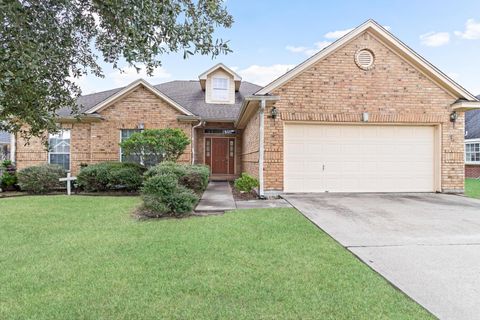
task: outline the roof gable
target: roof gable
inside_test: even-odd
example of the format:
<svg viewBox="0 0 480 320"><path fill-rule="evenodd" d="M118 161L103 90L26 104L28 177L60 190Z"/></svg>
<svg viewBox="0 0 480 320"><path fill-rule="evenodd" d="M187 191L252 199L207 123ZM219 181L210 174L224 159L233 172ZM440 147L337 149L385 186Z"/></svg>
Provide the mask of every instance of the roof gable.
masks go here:
<svg viewBox="0 0 480 320"><path fill-rule="evenodd" d="M369 20L364 23L333 43L272 82L254 94L256 95L265 95L269 94L273 91L297 76L307 69L339 49L366 31L368 31L379 40L390 48L397 54L411 63L436 83L445 89L453 96L459 99L465 99L471 101L478 101L477 98L455 82L410 48L373 20Z"/></svg>
<svg viewBox="0 0 480 320"><path fill-rule="evenodd" d="M242 80L241 76L236 73L231 69L227 67L222 63L219 63L217 64L206 71L199 75L199 80L206 80L207 76L213 72L219 69L221 69L225 71L231 75L233 77L234 81L240 81Z"/></svg>
<svg viewBox="0 0 480 320"><path fill-rule="evenodd" d="M158 97L166 102L179 111L185 115L194 115L192 113L170 98L158 90L143 79L140 79L133 82L126 87L118 91L109 97L98 104L89 109L84 112L87 114L91 114L100 111L109 106L131 92L135 89L140 86L144 87Z"/></svg>

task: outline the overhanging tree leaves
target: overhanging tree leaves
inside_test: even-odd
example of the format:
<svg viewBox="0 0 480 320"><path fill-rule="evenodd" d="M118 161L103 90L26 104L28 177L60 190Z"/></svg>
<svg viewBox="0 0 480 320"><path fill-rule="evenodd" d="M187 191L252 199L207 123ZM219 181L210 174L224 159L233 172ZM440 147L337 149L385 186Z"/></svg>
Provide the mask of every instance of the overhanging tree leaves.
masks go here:
<svg viewBox="0 0 480 320"><path fill-rule="evenodd" d="M55 113L63 107L76 107L76 99L81 92L73 79L88 73L103 76L101 68L97 61L97 51L101 54L104 60L118 69L123 60L130 66L145 66L147 73L151 75L155 68L161 66L161 55L172 52L182 52L185 58L192 54L213 55L230 52L227 42L213 37L216 27L230 27L233 22L221 0L142 0L114 1L74 0L1 0L0 6L0 130L18 132L26 125L29 129L24 135L40 135L46 131L56 130Z"/></svg>
<svg viewBox="0 0 480 320"><path fill-rule="evenodd" d="M152 166L164 161L176 161L185 150L185 149L190 143L188 136L180 129L165 128L167 129L154 129L146 130L132 134L128 139L120 143L120 147L122 148L122 152L128 156L134 156L134 158L139 159L141 163L147 166Z"/></svg>

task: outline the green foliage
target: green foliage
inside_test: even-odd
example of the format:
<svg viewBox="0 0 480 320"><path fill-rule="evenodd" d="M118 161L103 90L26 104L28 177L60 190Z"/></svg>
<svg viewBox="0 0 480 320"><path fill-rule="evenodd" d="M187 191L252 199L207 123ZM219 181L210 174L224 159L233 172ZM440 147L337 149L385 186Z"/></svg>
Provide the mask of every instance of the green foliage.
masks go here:
<svg viewBox="0 0 480 320"><path fill-rule="evenodd" d="M141 165L134 163L110 162L104 162L83 167L77 177L77 183L79 187L88 192L109 191L116 191L120 190L125 191L138 191L143 183L143 174L146 169Z"/></svg>
<svg viewBox="0 0 480 320"><path fill-rule="evenodd" d="M172 174L176 176L179 184L184 186L198 193L201 193L207 188L210 171L208 167L203 165L192 165L180 164L173 162L167 161L159 164L151 168L144 174L147 179L156 175L165 174Z"/></svg>
<svg viewBox="0 0 480 320"><path fill-rule="evenodd" d="M237 190L244 192L252 192L255 188L259 187L259 184L258 179L254 178L256 177L251 176L246 173L242 173L240 177L239 178L235 180L234 185Z"/></svg>
<svg viewBox="0 0 480 320"><path fill-rule="evenodd" d="M25 136L36 135L56 130L55 115L58 110L65 107L76 108L76 99L81 92L75 80L88 73L103 77L98 56L117 69L144 66L148 75L152 75L156 68L161 66L161 55L181 51L185 57L195 54L216 56L231 51L225 41L213 37L217 28L232 26L233 20L226 10L222 0L161 0L102 1L45 0L41 1L0 1L0 130L19 131ZM20 131L25 124L28 131Z"/></svg>
<svg viewBox="0 0 480 320"><path fill-rule="evenodd" d="M145 174L146 180L142 189L142 198L144 202L144 214L148 216L181 216L192 211L199 199L198 195L202 193L206 188L208 184L209 172L209 168L202 165L188 165L167 161L159 164L149 169Z"/></svg>
<svg viewBox="0 0 480 320"><path fill-rule="evenodd" d="M142 159L144 164L148 166L152 166L164 161L176 161L190 143L188 136L180 129L167 128L165 129L155 129L145 130L141 132L134 133L130 138L120 143L123 152L127 155L132 155Z"/></svg>
<svg viewBox="0 0 480 320"><path fill-rule="evenodd" d="M65 183L58 180L66 176L66 170L62 167L58 165L45 164L43 165L28 167L17 172L18 180L18 184L22 190L31 193L38 194L47 193L65 187Z"/></svg>
<svg viewBox="0 0 480 320"><path fill-rule="evenodd" d="M5 160L0 163L0 188L5 191L6 190L13 190L15 187L17 183L16 167L15 166L10 160Z"/></svg>
<svg viewBox="0 0 480 320"><path fill-rule="evenodd" d="M146 180L142 189L142 197L144 204L145 215L166 216L172 216L179 217L192 211L195 205L199 200L197 195L191 190L179 184L177 176L171 173L162 174L156 175Z"/></svg>

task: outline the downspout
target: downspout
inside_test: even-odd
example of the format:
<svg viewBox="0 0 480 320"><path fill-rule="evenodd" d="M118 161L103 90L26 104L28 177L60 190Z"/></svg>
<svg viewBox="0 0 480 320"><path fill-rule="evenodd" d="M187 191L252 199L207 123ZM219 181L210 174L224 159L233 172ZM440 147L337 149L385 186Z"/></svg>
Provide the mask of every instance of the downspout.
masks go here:
<svg viewBox="0 0 480 320"><path fill-rule="evenodd" d="M264 114L266 106L266 101L267 100L263 99L260 101L259 120L259 134L260 138L259 143L259 174L258 172L259 178L259 196L261 199L265 199L264 190Z"/></svg>
<svg viewBox="0 0 480 320"><path fill-rule="evenodd" d="M13 162L11 163L15 163L16 157L16 143L15 134L12 133L10 137L10 160Z"/></svg>
<svg viewBox="0 0 480 320"><path fill-rule="evenodd" d="M196 144L195 137L195 129L204 125L204 121L200 121L198 124L192 127L192 132L191 136L192 142L192 160L191 158L192 165L195 164L195 151L196 153L195 144Z"/></svg>

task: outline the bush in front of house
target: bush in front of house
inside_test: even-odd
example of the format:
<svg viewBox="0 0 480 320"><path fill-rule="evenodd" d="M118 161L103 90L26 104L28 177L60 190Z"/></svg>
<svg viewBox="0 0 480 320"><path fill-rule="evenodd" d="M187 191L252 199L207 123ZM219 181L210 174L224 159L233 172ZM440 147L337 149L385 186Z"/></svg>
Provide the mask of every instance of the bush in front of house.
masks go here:
<svg viewBox="0 0 480 320"><path fill-rule="evenodd" d="M6 191L15 190L15 189L17 182L16 168L12 161L8 160L5 160L0 163L0 189L4 191Z"/></svg>
<svg viewBox="0 0 480 320"><path fill-rule="evenodd" d="M142 215L149 217L158 217L169 216L180 217L192 211L199 198L194 192L186 187L179 184L178 177L172 173L161 173L148 178L145 182L141 192L144 204L142 210Z"/></svg>
<svg viewBox="0 0 480 320"><path fill-rule="evenodd" d="M200 194L207 188L210 172L208 167L204 165L194 165L180 164L173 162L165 161L149 169L145 174L146 179L157 175L164 174L172 174L176 176L179 184L184 186L192 190L198 194Z"/></svg>
<svg viewBox="0 0 480 320"><path fill-rule="evenodd" d="M143 175L146 169L140 164L124 162L101 162L103 163L94 164L83 167L77 177L77 183L78 187L88 192L122 191L134 192L139 190L143 182Z"/></svg>
<svg viewBox="0 0 480 320"><path fill-rule="evenodd" d="M28 167L18 171L17 175L19 188L24 191L35 194L41 194L51 192L61 188L65 187L65 183L58 180L66 176L66 170L62 167L58 165L46 164L44 165Z"/></svg>
<svg viewBox="0 0 480 320"><path fill-rule="evenodd" d="M240 177L235 180L234 185L236 189L242 192L252 192L255 188L259 187L259 180L254 177L246 173L242 173Z"/></svg>
<svg viewBox="0 0 480 320"><path fill-rule="evenodd" d="M123 153L128 156L134 156L142 160L144 164L148 167L155 165L164 161L176 161L185 150L186 147L190 144L190 140L183 130L176 128L166 128L164 129L148 129L135 133L120 144Z"/></svg>
<svg viewBox="0 0 480 320"><path fill-rule="evenodd" d="M163 217L167 216L180 217L185 215L191 212L199 200L199 195L207 188L210 171L207 166L181 164L166 161L159 164L149 169L145 174L145 181L141 193L144 204L139 214L148 217Z"/></svg>

